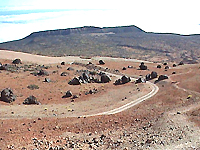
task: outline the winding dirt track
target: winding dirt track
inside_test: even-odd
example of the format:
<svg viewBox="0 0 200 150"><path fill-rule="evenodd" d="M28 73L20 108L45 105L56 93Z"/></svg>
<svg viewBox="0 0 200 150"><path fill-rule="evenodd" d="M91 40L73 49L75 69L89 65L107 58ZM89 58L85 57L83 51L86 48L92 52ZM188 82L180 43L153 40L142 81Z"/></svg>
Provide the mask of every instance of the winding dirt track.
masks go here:
<svg viewBox="0 0 200 150"><path fill-rule="evenodd" d="M21 61L26 61L28 62L49 64L52 63L59 63L62 61L70 62L75 61L80 61L85 60L78 57L69 56L65 57L53 57L41 56L19 52L8 51L4 50L0 50L0 58L5 59L9 59L14 60L12 59L19 58L23 60ZM132 101L120 107L107 111L95 114L82 115L85 117L85 116L90 117L90 116L107 115L119 113L128 109L140 103L145 100L150 98L155 95L158 91L159 90L158 86L150 82L148 82L146 83L147 85L148 83L152 90L147 94L141 97L136 99L132 98L132 99L130 98ZM105 72L106 74L118 77L120 78L122 76L114 74L113 74L106 72ZM131 78L131 80L135 80L135 78ZM120 58L119 58L120 60L122 59Z"/></svg>
<svg viewBox="0 0 200 150"><path fill-rule="evenodd" d="M87 117L92 116L102 115L106 115L115 114L126 110L140 103L145 100L150 98L155 95L158 91L159 90L158 86L155 86L157 85L150 83L152 82L147 82L148 85L149 83L152 89L152 91L145 95L137 99L132 101L132 102L126 104L120 107L113 109L112 110L100 113L91 115L86 115Z"/></svg>

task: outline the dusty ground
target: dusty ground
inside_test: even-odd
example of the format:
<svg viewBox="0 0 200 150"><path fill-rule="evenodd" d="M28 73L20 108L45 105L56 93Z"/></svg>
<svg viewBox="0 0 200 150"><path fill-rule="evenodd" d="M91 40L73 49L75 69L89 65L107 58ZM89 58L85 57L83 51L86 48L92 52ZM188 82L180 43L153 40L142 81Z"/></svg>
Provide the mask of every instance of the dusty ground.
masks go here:
<svg viewBox="0 0 200 150"><path fill-rule="evenodd" d="M51 66L48 70L52 82L48 83L43 82L45 77L32 76L29 71L25 72L13 73L5 71L1 71L1 75L0 90L10 86L17 95L17 100L10 104L0 102L0 149L12 149L32 149L36 148L41 149L46 149L58 147L68 149L126 149L196 149L200 147L199 139L200 135L199 131L200 109L200 80L199 82L200 65L185 65L176 67L172 67L173 63L168 62L169 69L165 72L164 65L161 64L162 68L158 69L156 63L145 62L149 70L143 71L137 70L141 61L129 61L121 59L105 59L106 64L102 67L119 70L122 73L130 76L137 77L155 71L159 74L166 74L171 77L167 80L158 82L159 91L156 95L125 111L112 115L105 115L90 117L78 117L83 115L97 113L121 106L129 102L133 99L144 95L150 91L148 84L138 84L137 86L133 83L117 86L113 86L113 82L106 84L85 84L78 86L71 86L67 84L70 79L75 76L76 71L68 71L70 76L62 77L59 75L70 66L78 70L86 68L80 66L67 64L61 68L57 68L61 59L56 58L55 60L51 60ZM43 105L31 106L26 106L22 105L23 100L33 93ZM43 64L43 60L38 58L26 55L21 65L39 62ZM80 96L72 103L70 98L62 98L65 92L70 89L75 94ZM7 60L1 58L0 63L11 63L14 58L19 58L20 55L13 55L12 59L6 55ZM90 95L85 95L84 92L97 87L98 93ZM98 58L93 58L89 60L75 60L85 63L89 61L98 65ZM39 89L31 90L26 87L30 84L35 84L39 86ZM130 64L134 68L127 68ZM25 58L32 61L26 62ZM113 75L112 82L116 79ZM73 112L67 111L74 108ZM128 69L122 70L123 66ZM193 95L189 99L188 95ZM175 70L176 74L172 75ZM138 92L137 88L141 89Z"/></svg>

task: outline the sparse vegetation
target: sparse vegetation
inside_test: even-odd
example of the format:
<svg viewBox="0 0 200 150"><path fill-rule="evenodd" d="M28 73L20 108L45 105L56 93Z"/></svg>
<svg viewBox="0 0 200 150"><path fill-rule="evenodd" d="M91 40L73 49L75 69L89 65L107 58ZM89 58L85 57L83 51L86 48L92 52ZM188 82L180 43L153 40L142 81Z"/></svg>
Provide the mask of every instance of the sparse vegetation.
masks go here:
<svg viewBox="0 0 200 150"><path fill-rule="evenodd" d="M27 88L31 90L38 89L39 89L39 86L34 84L30 84L32 85L28 85Z"/></svg>

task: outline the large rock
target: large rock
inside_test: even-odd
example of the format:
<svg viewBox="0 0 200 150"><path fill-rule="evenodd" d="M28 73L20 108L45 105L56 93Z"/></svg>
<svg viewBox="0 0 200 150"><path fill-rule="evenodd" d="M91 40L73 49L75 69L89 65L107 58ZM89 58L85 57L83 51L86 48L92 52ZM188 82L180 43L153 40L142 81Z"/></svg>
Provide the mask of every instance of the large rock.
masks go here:
<svg viewBox="0 0 200 150"><path fill-rule="evenodd" d="M140 66L139 65L140 70L147 70L147 66L143 64L145 63L143 61Z"/></svg>
<svg viewBox="0 0 200 150"><path fill-rule="evenodd" d="M169 66L165 66L166 71L168 68L169 70Z"/></svg>
<svg viewBox="0 0 200 150"><path fill-rule="evenodd" d="M34 104L39 105L41 103L39 102L38 102L36 97L32 95L30 96L24 100L23 104L28 105Z"/></svg>
<svg viewBox="0 0 200 150"><path fill-rule="evenodd" d="M5 102L10 103L16 100L16 97L13 92L12 89L8 88L4 89L1 93L1 96L0 100L4 101Z"/></svg>
<svg viewBox="0 0 200 150"><path fill-rule="evenodd" d="M161 68L161 65L157 65L157 68Z"/></svg>
<svg viewBox="0 0 200 150"><path fill-rule="evenodd" d="M99 64L102 65L106 64L105 63L103 60L99 60Z"/></svg>
<svg viewBox="0 0 200 150"><path fill-rule="evenodd" d="M15 61L14 59L12 63L15 64L22 64L22 63L21 59L15 59Z"/></svg>
<svg viewBox="0 0 200 150"><path fill-rule="evenodd" d="M151 79L151 75L149 74L148 74L145 76L146 80L147 81Z"/></svg>
<svg viewBox="0 0 200 150"><path fill-rule="evenodd" d="M123 75L121 79L122 83L123 84L127 83L131 81L130 77L128 77L124 75L124 77Z"/></svg>
<svg viewBox="0 0 200 150"><path fill-rule="evenodd" d="M61 98L67 98L72 96L72 93L69 89L64 96Z"/></svg>
<svg viewBox="0 0 200 150"><path fill-rule="evenodd" d="M84 80L87 81L89 80L89 75L88 74L84 72L82 75Z"/></svg>
<svg viewBox="0 0 200 150"><path fill-rule="evenodd" d="M37 74L37 75L42 76L49 76L49 73L45 70L41 69Z"/></svg>
<svg viewBox="0 0 200 150"><path fill-rule="evenodd" d="M65 65L65 62L61 62L61 65Z"/></svg>
<svg viewBox="0 0 200 150"><path fill-rule="evenodd" d="M124 75L124 76L121 77L121 79L117 79L114 83L114 85L118 85L127 83L131 81L130 77L128 77Z"/></svg>
<svg viewBox="0 0 200 150"><path fill-rule="evenodd" d="M121 79L117 79L114 83L114 85L118 85L122 84Z"/></svg>
<svg viewBox="0 0 200 150"><path fill-rule="evenodd" d="M61 76L66 76L70 74L67 72L63 72L62 71Z"/></svg>
<svg viewBox="0 0 200 150"><path fill-rule="evenodd" d="M183 61L182 61L177 65L184 65Z"/></svg>
<svg viewBox="0 0 200 150"><path fill-rule="evenodd" d="M166 75L160 75L158 79L160 81L161 80L168 79L168 76Z"/></svg>
<svg viewBox="0 0 200 150"><path fill-rule="evenodd" d="M136 80L135 84L140 83L146 83L146 80L144 78L140 78Z"/></svg>
<svg viewBox="0 0 200 150"><path fill-rule="evenodd" d="M75 69L71 67L68 67L67 70L69 71L73 71Z"/></svg>
<svg viewBox="0 0 200 150"><path fill-rule="evenodd" d="M157 78L158 74L157 76L157 72L153 71L151 73L151 79Z"/></svg>
<svg viewBox="0 0 200 150"><path fill-rule="evenodd" d="M68 82L68 84L73 85L80 85L81 84L80 80L76 77L73 78L73 79Z"/></svg>
<svg viewBox="0 0 200 150"><path fill-rule="evenodd" d="M7 66L5 65L0 65L0 70L7 70Z"/></svg>
<svg viewBox="0 0 200 150"><path fill-rule="evenodd" d="M101 77L101 83L107 83L111 81L111 79L108 75L104 74L102 74Z"/></svg>

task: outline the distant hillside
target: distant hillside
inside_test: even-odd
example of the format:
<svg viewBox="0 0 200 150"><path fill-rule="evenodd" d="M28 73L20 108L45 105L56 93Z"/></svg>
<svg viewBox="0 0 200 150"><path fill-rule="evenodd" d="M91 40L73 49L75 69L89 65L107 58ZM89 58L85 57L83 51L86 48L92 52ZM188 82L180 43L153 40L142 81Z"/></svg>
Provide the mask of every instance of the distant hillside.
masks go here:
<svg viewBox="0 0 200 150"><path fill-rule="evenodd" d="M55 30L44 31L38 32L33 33L26 37L20 40L2 43L0 43L0 48L10 50L26 52L36 54L56 56L74 55L89 56L94 56L98 55L102 56L123 57L141 59L146 60L159 61L163 61L167 60L174 61L178 62L182 60L187 63L193 63L200 62L200 35L192 35L186 36L174 34L170 34L148 33L139 28L135 26L109 27L102 28L90 26L86 26L84 27L74 28Z"/></svg>

